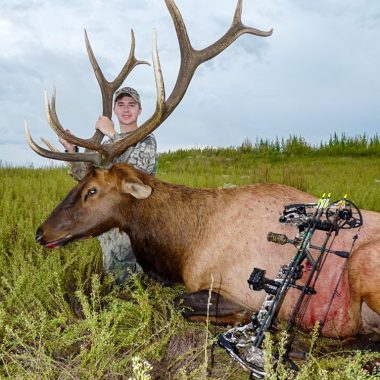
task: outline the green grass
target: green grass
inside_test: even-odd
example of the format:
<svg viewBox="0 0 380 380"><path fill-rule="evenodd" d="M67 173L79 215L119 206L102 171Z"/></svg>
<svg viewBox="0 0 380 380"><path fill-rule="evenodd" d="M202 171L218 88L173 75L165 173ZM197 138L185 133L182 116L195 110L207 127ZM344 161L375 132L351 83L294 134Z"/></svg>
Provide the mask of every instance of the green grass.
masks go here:
<svg viewBox="0 0 380 380"><path fill-rule="evenodd" d="M281 183L298 188L318 197L325 193L331 192L333 197L340 198L345 194L361 208L380 212L380 147L378 155L336 156L326 156L323 152L318 155L314 153L309 155L305 154L298 155L274 152L270 153L262 153L239 148L210 149L196 149L161 154L159 158L158 171L158 178L168 182L183 184L194 187L219 187L229 183L240 185L261 182L270 182Z"/></svg>
<svg viewBox="0 0 380 380"><path fill-rule="evenodd" d="M0 378L23 379L150 379L247 379L247 374L220 349L212 345L220 328L185 322L172 307L174 297L184 290L182 286L164 287L143 276L136 276L132 282L123 286L116 286L110 277L103 275L100 249L96 239L74 243L62 249L52 251L43 248L34 242L34 235L37 228L75 183L62 168L29 169L0 165ZM169 182L186 184L191 186L216 187L229 183L279 182L294 186L318 196L325 192L331 192L337 198L345 194L362 208L380 211L380 158L378 141L359 139L351 148L351 154L341 154L342 138L330 144L330 148L324 146L312 149L298 137L287 144L259 142L255 145L246 141L241 147L220 149L197 149L160 154L158 177ZM295 379L350 379L367 378L361 367L374 354L335 351L324 355L312 354ZM280 367L276 371L272 368L272 379L286 378Z"/></svg>

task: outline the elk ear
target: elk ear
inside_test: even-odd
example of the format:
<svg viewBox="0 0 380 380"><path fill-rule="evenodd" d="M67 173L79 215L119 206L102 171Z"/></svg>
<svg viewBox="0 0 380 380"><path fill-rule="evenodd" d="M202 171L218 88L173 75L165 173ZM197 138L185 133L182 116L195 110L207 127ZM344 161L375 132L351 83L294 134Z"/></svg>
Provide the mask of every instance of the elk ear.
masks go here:
<svg viewBox="0 0 380 380"><path fill-rule="evenodd" d="M152 191L151 187L142 183L141 181L136 178L136 183L134 180L133 182L129 180L123 180L121 185L121 189L123 193L126 193L131 195L137 199L145 199L149 197Z"/></svg>

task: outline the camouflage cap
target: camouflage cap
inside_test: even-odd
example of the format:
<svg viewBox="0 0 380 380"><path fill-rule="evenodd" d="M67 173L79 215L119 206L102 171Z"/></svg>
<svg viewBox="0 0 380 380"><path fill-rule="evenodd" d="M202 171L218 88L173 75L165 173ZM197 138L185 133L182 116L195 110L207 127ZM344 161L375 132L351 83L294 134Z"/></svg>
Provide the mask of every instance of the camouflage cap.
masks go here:
<svg viewBox="0 0 380 380"><path fill-rule="evenodd" d="M140 106L141 108L141 103L140 96L136 90L130 87L122 87L115 92L115 96L114 97L115 101L122 95L128 95L134 99Z"/></svg>

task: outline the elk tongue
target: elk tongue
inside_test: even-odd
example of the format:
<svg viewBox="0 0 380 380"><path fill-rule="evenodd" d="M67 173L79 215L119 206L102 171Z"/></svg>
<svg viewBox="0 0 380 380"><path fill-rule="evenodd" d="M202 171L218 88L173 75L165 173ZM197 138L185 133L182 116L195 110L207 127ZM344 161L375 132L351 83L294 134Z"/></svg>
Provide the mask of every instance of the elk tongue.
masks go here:
<svg viewBox="0 0 380 380"><path fill-rule="evenodd" d="M56 248L60 247L60 244L57 242L52 242L44 245L46 249L47 248Z"/></svg>

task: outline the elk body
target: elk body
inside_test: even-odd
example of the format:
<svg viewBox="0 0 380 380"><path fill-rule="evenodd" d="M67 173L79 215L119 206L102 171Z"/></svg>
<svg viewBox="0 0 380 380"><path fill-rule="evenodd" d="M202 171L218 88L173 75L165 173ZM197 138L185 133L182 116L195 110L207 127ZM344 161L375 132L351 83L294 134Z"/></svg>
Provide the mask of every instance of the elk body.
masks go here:
<svg viewBox="0 0 380 380"><path fill-rule="evenodd" d="M278 220L286 204L313 202L313 197L296 189L277 184L261 184L229 189L195 189L164 183L125 164L112 164L113 159L157 128L173 111L182 99L197 67L217 55L244 33L265 37L271 35L272 31L265 32L243 25L241 21L242 0L238 2L231 27L217 42L202 50L196 50L191 46L183 20L173 0L165 0L175 26L181 53L181 61L177 81L170 96L166 99L163 80L155 40L153 46L153 62L157 91L157 105L153 116L139 128L120 141L101 145L102 135L98 130L91 139L81 139L67 132L61 125L55 112L55 93L50 104L46 97L47 120L58 135L71 143L86 148L84 153L59 153L48 143L51 150L44 149L34 142L26 126L27 141L33 150L45 157L72 162L85 162L91 166L87 174L72 190L37 231L36 240L48 248L60 247L72 241L95 236L115 227L126 232L130 237L136 258L145 271L156 278L169 282L183 281L190 292L185 298L185 304L194 309L185 315L192 320L205 319L208 299L208 290L213 280L211 316L217 323L231 323L243 321L259 308L264 296L263 292L252 292L246 284L253 267L266 268L268 277L275 277L281 265L288 263L294 254L294 247L286 246L279 248L265 240L269 231L292 235L291 227L279 225ZM330 336L350 336L360 333L380 332L380 296L378 289L380 274L377 268L380 263L380 214L363 210L364 224L359 238L345 268L342 258L330 255L317 285L317 295L313 296L302 324L303 328L310 329L316 321L324 318L332 291L342 270L343 275L338 292L330 309L323 333ZM114 81L108 82L100 70L86 36L87 50L103 95L103 115L111 117L113 94L136 65L147 62L137 60L134 55L134 37L132 32L132 46L128 61ZM280 311L280 318L289 318L297 294L290 290ZM348 233L339 233L335 240L338 249L348 251L353 239ZM323 239L323 232L318 238Z"/></svg>
<svg viewBox="0 0 380 380"><path fill-rule="evenodd" d="M265 240L269 230L291 235L295 227L277 223L285 204L315 201L312 196L296 189L277 184L258 184L228 189L194 189L162 182L125 164L116 164L110 169L93 169L67 196L37 231L37 241L47 247L58 247L72 241L98 235L112 228L116 227L128 233L138 262L147 273L166 282L184 282L190 293L184 302L195 310L186 315L191 319L201 319L206 317L207 300L205 296L213 277L213 288L215 301L220 294L219 305L213 304L210 315L219 323L236 322L260 307L265 292L252 292L246 284L253 267L266 268L269 277L275 277L281 265L288 263L295 252L294 247L276 246ZM330 336L350 336L362 332L380 332L380 296L378 289L380 274L377 268L380 263L380 213L363 211L364 225L344 272L339 291L339 297L335 297L323 333ZM303 323L303 328L311 329L316 321L324 318L330 297L345 262L342 258L330 255L317 285L317 295L313 296ZM338 248L349 250L352 242L350 230L338 233L335 243ZM291 312L297 293L289 293L281 310L280 318L287 318Z"/></svg>

